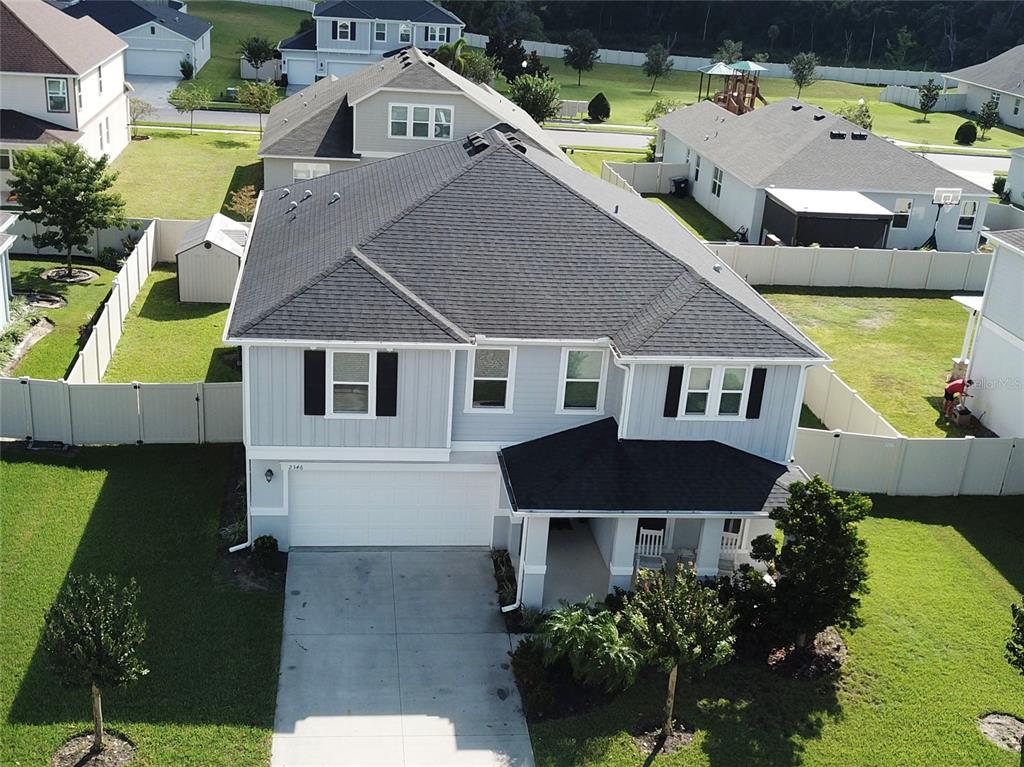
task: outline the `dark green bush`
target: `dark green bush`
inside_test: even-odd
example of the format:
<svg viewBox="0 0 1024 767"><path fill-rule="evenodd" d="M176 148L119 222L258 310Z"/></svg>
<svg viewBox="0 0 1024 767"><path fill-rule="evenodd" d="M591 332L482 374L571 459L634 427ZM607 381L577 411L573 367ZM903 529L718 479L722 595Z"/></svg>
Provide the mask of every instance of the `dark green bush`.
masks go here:
<svg viewBox="0 0 1024 767"><path fill-rule="evenodd" d="M192 80L194 75L194 64L188 59L182 59L179 64L179 67L183 80Z"/></svg>
<svg viewBox="0 0 1024 767"><path fill-rule="evenodd" d="M544 648L541 642L530 636L521 641L515 651L511 653L512 669L515 676L522 700L523 708L529 718L534 720L543 718L555 708L557 701L556 688L544 663Z"/></svg>
<svg viewBox="0 0 1024 767"><path fill-rule="evenodd" d="M96 260L99 265L112 271L118 271L123 261L123 252L112 246L106 246L100 250L97 255Z"/></svg>
<svg viewBox="0 0 1024 767"><path fill-rule="evenodd" d="M591 120L597 122L602 122L606 120L610 117L610 104L603 92L598 92L590 101L588 105L588 115Z"/></svg>
<svg viewBox="0 0 1024 767"><path fill-rule="evenodd" d="M252 555L256 565L262 569L267 570L271 569L275 558L278 552L278 541L273 535L263 535L254 540L252 550Z"/></svg>
<svg viewBox="0 0 1024 767"><path fill-rule="evenodd" d="M1001 197L1004 195L1007 178L1005 175L996 175L993 179L992 190L996 195Z"/></svg>
<svg viewBox="0 0 1024 767"><path fill-rule="evenodd" d="M973 121L964 121L958 128L955 134L955 143L965 145L971 145L977 140L978 132L977 127Z"/></svg>

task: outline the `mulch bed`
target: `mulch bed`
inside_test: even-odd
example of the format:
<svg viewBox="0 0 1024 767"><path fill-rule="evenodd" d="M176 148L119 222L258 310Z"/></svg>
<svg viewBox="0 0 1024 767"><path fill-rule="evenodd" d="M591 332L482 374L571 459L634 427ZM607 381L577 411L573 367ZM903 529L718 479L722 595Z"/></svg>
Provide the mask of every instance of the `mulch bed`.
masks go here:
<svg viewBox="0 0 1024 767"><path fill-rule="evenodd" d="M98 279L100 274L92 270L78 267L74 267L69 273L66 267L58 267L44 271L41 277L51 281L69 284L80 284L89 282Z"/></svg>
<svg viewBox="0 0 1024 767"><path fill-rule="evenodd" d="M22 298L32 307L46 309L56 309L65 306L68 302L62 297L52 293L37 291L29 291L25 292L15 292L15 297Z"/></svg>
<svg viewBox="0 0 1024 767"><path fill-rule="evenodd" d="M659 753L666 754L671 754L680 749L691 745L694 739L694 733L685 729L677 721L673 731L667 738L663 738L660 725L655 725L649 721L632 729L631 736L636 746L645 755L652 756Z"/></svg>
<svg viewBox="0 0 1024 767"><path fill-rule="evenodd" d="M827 676L837 671L845 664L848 654L845 643L840 634L833 627L820 632L812 643L803 648L791 645L773 650L768 655L768 665L772 670L794 678L813 680Z"/></svg>
<svg viewBox="0 0 1024 767"><path fill-rule="evenodd" d="M1013 752L1021 753L1022 745L1022 738L1024 738L1024 720L1008 714L992 713L978 719L977 724L979 729L986 738L1002 749Z"/></svg>
<svg viewBox="0 0 1024 767"><path fill-rule="evenodd" d="M95 754L91 752L93 737L92 733L79 734L66 741L51 757L51 767L119 767L131 762L135 755L135 745L123 735L109 731L104 732L104 750Z"/></svg>
<svg viewBox="0 0 1024 767"><path fill-rule="evenodd" d="M3 366L0 372L4 375L10 375L14 369L25 356L34 344L40 340L53 330L54 325L44 318L37 322L27 331L22 339L15 348L11 357Z"/></svg>

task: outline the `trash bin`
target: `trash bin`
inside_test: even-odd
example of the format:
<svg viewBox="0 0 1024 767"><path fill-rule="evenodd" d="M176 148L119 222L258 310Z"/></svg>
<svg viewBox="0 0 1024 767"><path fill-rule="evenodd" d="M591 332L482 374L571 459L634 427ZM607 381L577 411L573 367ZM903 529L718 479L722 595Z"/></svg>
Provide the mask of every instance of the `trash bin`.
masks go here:
<svg viewBox="0 0 1024 767"><path fill-rule="evenodd" d="M672 195L680 198L685 198L688 193L688 178L684 176L679 177L673 177L671 180Z"/></svg>

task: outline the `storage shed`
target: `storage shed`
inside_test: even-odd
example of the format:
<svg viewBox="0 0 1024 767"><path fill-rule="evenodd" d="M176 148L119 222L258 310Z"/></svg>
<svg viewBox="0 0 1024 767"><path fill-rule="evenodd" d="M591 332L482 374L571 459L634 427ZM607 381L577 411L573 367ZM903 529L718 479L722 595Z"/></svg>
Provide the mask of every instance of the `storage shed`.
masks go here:
<svg viewBox="0 0 1024 767"><path fill-rule="evenodd" d="M249 232L248 225L235 221L218 213L196 223L185 232L176 252L179 298L180 302L215 303L230 303Z"/></svg>

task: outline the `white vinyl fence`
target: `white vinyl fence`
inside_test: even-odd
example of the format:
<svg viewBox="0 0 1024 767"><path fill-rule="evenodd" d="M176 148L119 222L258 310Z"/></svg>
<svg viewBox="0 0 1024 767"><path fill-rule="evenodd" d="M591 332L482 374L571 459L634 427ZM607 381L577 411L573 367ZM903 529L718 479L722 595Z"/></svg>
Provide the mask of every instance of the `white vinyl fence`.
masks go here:
<svg viewBox="0 0 1024 767"><path fill-rule="evenodd" d="M638 193L649 193L666 194L672 191L671 181L675 177L686 176L688 172L688 163L666 163L662 162L628 163L603 161L602 166L601 178L621 188Z"/></svg>
<svg viewBox="0 0 1024 767"><path fill-rule="evenodd" d="M1024 438L997 438L987 439L968 437L958 439L890 437L799 428L796 435L795 460L809 474L819 474L837 490L912 496L997 495L1024 495Z"/></svg>
<svg viewBox="0 0 1024 767"><path fill-rule="evenodd" d="M281 79L281 59L272 59L262 64L257 71L244 57L240 57L240 77L244 80L254 80L265 81L270 80L275 82Z"/></svg>
<svg viewBox="0 0 1024 767"><path fill-rule="evenodd" d="M137 237L141 231L151 223L152 219L129 219L129 228L123 229L118 228L96 229L89 240L89 252L76 249L71 252L74 257L94 258L105 246L121 248L123 238L127 235ZM17 241L12 245L11 252L17 254L33 254L41 256L66 257L66 252L50 247L37 249L32 242L32 235L41 233L45 228L20 217L5 233L18 237Z"/></svg>
<svg viewBox="0 0 1024 767"><path fill-rule="evenodd" d="M932 79L940 83L944 81L941 73L904 70L873 69L853 67L817 66L817 78L861 84L918 86ZM647 53L609 49L599 49L600 62L642 67ZM561 58L565 48L564 44L523 40L522 44L527 52L536 51L540 56ZM674 70L685 71L695 71L714 62L709 58L689 56L672 56ZM791 73L787 63L762 63L766 70L764 77L791 78ZM469 46L484 48L489 38L485 35L466 32L465 37Z"/></svg>
<svg viewBox="0 0 1024 767"><path fill-rule="evenodd" d="M894 103L916 109L920 108L920 93L917 87L912 87L905 85L887 85L882 91L879 97L880 101ZM940 94L932 111L939 112L960 112L966 110L966 93L950 92ZM935 79L937 83L942 84L942 79Z"/></svg>
<svg viewBox="0 0 1024 767"><path fill-rule="evenodd" d="M887 422L883 416L872 408L832 370L824 365L808 369L805 388L804 402L829 429L855 432L860 434L893 437L901 436L899 432Z"/></svg>
<svg viewBox="0 0 1024 767"><path fill-rule="evenodd" d="M279 7L287 8L304 11L312 13L317 3L312 0L233 0L237 2L242 2L250 4Z"/></svg>
<svg viewBox="0 0 1024 767"><path fill-rule="evenodd" d="M13 439L30 439L80 445L111 444L237 442L242 440L242 383L160 383L86 384L24 378L0 378L0 436Z"/></svg>
<svg viewBox="0 0 1024 767"><path fill-rule="evenodd" d="M1024 209L1011 205L990 203L986 208L984 223L985 227L991 231L995 231L1024 228Z"/></svg>
<svg viewBox="0 0 1024 767"><path fill-rule="evenodd" d="M562 100L560 103L558 118L565 119L571 119L588 113L589 102L584 100Z"/></svg>
<svg viewBox="0 0 1024 767"><path fill-rule="evenodd" d="M866 287L896 289L920 289L950 291L984 291L991 258L990 253L847 248L826 248L752 245L733 243L706 243L708 247L725 263L752 285L779 285L821 287Z"/></svg>

